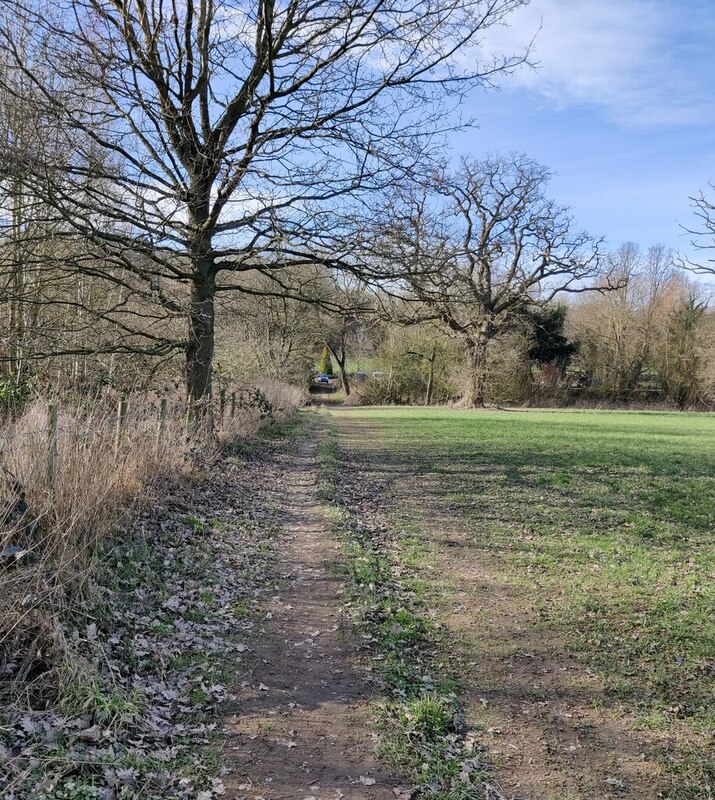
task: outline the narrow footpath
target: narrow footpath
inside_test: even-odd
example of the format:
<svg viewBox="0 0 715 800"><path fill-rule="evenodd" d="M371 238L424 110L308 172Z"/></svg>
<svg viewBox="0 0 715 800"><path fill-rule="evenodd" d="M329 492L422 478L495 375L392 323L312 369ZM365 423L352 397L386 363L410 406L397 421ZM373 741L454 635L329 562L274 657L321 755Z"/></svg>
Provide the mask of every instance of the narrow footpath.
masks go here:
<svg viewBox="0 0 715 800"><path fill-rule="evenodd" d="M256 625L250 638L245 640L247 672L238 676L237 705L226 721L224 762L231 772L224 780L228 800L383 800L394 797L393 789L401 782L373 757L376 738L371 718L370 703L373 692L348 636L341 628L340 606L345 587L336 569L339 554L325 509L318 503L316 453L323 430L319 422L312 435L303 442L298 453L287 460L283 484L272 487L273 502L284 510L284 530L277 559L278 589L264 609L265 619Z"/></svg>

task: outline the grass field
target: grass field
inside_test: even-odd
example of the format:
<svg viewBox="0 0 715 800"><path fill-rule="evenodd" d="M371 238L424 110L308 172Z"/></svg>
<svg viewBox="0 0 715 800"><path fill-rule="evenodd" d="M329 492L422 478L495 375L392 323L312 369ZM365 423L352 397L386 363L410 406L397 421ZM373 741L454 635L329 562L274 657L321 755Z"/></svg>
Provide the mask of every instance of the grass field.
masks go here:
<svg viewBox="0 0 715 800"><path fill-rule="evenodd" d="M473 412L433 409L393 408L385 409L343 409L344 430L361 429L353 444L369 454L397 481L416 481L424 526L430 526L424 512L433 503L467 531L476 547L498 562L513 584L521 586L539 612L539 625L564 641L580 660L603 676L609 697L635 713L644 729L694 737L696 765L679 758L671 767L682 772L682 785L693 788L672 797L698 797L697 786L713 780L713 761L707 750L715 724L715 588L715 415L587 411L515 411Z"/></svg>

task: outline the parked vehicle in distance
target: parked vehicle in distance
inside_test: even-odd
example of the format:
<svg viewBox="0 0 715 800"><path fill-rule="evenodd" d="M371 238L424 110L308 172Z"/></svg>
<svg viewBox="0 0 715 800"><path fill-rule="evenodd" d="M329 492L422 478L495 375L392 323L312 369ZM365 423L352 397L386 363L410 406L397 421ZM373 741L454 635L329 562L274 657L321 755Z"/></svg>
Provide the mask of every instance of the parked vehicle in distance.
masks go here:
<svg viewBox="0 0 715 800"><path fill-rule="evenodd" d="M323 373L318 376L318 381L321 383L329 383L329 377L327 374Z"/></svg>

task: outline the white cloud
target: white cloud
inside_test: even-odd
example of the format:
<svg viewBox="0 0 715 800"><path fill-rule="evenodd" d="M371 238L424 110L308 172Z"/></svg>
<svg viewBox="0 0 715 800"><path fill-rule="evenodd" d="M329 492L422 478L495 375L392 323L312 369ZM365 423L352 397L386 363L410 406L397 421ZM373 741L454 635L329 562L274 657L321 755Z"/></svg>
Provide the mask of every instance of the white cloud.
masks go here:
<svg viewBox="0 0 715 800"><path fill-rule="evenodd" d="M504 83L504 89L525 88L539 93L545 100L558 106L585 105L600 107L613 121L625 125L673 125L712 121L715 116L712 87L715 76L711 51L713 32L715 28L715 9L710 2L689 2L687 10L676 0L532 0L532 4L511 16L509 27L491 30L486 45L491 52L507 52L522 47L534 38L533 56L540 66L534 71L522 69Z"/></svg>

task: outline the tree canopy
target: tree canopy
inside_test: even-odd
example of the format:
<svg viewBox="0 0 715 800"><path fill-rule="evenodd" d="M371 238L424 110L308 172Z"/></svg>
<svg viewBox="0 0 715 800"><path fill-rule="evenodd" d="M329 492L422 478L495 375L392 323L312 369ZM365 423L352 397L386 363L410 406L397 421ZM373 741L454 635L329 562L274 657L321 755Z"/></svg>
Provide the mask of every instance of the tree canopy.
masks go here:
<svg viewBox="0 0 715 800"><path fill-rule="evenodd" d="M331 267L357 264L345 226L373 195L411 177L436 155L444 132L456 124L447 109L471 86L486 86L524 61L524 54L492 58L479 50L479 37L527 0L371 0L352 4L330 0L200 0L184 3L167 0L65 0L50 8L40 0L12 0L5 4L0 43L7 59L0 73L0 90L42 120L33 142L11 139L3 168L7 174L21 175L24 192L33 198L33 221L41 224L25 261L42 264L41 241L48 236L66 244L53 255L65 269L111 283L103 315L123 332L100 345L140 353L186 352L188 394L198 399L210 393L216 293L243 287L245 272L275 274L279 291L286 269L319 260ZM187 318L186 335L178 337L159 324L135 326L128 310L134 300L142 303L141 315Z"/></svg>

